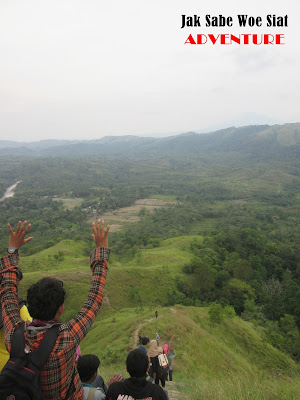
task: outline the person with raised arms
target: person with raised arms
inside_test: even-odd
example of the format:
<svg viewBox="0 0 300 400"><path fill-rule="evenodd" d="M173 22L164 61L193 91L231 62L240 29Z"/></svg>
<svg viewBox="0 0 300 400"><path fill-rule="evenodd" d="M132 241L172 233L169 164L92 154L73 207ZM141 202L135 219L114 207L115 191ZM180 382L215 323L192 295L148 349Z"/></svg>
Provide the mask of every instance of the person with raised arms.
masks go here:
<svg viewBox="0 0 300 400"><path fill-rule="evenodd" d="M40 345L48 329L55 325L59 326L57 337L55 343L47 360L41 371L41 388L45 400L83 400L83 388L75 365L76 349L89 330L102 303L107 271L107 265L109 257L108 240L109 224L104 231L104 221L98 220L97 224L92 224L93 237L96 247L90 257L90 264L92 275L89 293L82 307L76 316L68 322L60 324L59 319L64 310L65 292L62 282L58 279L50 277L43 278L29 288L27 294L28 309L33 320L30 324L25 326L24 334L25 342L25 353L34 352ZM14 334L23 322L20 316L18 301L18 285L23 276L19 266L19 249L33 239L31 237L25 238L30 229L30 224L19 221L15 233L9 223L8 227L10 232L8 254L0 259L0 294L5 335L6 348L10 351Z"/></svg>

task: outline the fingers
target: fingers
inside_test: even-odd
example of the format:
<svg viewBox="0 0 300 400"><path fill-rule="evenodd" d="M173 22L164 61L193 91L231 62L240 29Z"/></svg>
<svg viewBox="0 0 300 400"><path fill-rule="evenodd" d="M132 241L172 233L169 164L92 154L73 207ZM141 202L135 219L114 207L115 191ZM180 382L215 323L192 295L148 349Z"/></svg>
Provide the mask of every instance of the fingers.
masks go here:
<svg viewBox="0 0 300 400"><path fill-rule="evenodd" d="M99 231L101 236L103 234L104 224L104 220L100 221L100 220L99 218L97 225L97 231L99 234Z"/></svg>
<svg viewBox="0 0 300 400"><path fill-rule="evenodd" d="M92 237L95 239L96 236L103 236L104 224L104 220L102 220L98 219L97 224L97 226L94 221L92 224L92 228L93 232ZM106 237L109 231L110 227L110 225L107 225L106 229L104 233L105 238Z"/></svg>
<svg viewBox="0 0 300 400"><path fill-rule="evenodd" d="M104 235L106 237L109 231L110 227L110 225L107 225ZM103 222L104 224L104 221Z"/></svg>
<svg viewBox="0 0 300 400"><path fill-rule="evenodd" d="M22 221L19 221L16 229L16 232L19 232Z"/></svg>
<svg viewBox="0 0 300 400"><path fill-rule="evenodd" d="M10 246L17 248L19 248L25 244L33 239L33 237L30 237L25 239L25 237L28 233L31 227L31 223L27 225L27 220L23 221L25 222L19 221L18 223L15 232L13 230L10 224L11 223L8 223L8 227L10 232L9 245Z"/></svg>
<svg viewBox="0 0 300 400"><path fill-rule="evenodd" d="M24 236L27 234L30 229L31 225L32 224L28 224L28 225L24 232ZM26 222L27 224L27 221ZM24 224L25 226L25 223Z"/></svg>
<svg viewBox="0 0 300 400"><path fill-rule="evenodd" d="M12 234L14 233L12 228L10 224L11 223L8 223L8 227L11 235Z"/></svg>
<svg viewBox="0 0 300 400"><path fill-rule="evenodd" d="M27 220L25 220L22 227L20 228L20 232L23 233L24 233L26 228L27 222Z"/></svg>
<svg viewBox="0 0 300 400"><path fill-rule="evenodd" d="M97 223L93 222L92 225L93 234L91 235L94 240L96 247L108 247L108 238L107 238L110 227L108 224L104 232L104 220L102 220L98 219Z"/></svg>
<svg viewBox="0 0 300 400"><path fill-rule="evenodd" d="M95 223L93 221L92 225L93 235L92 235L95 239L96 233Z"/></svg>
<svg viewBox="0 0 300 400"><path fill-rule="evenodd" d="M23 224L22 226L22 224L18 224L19 229L18 232L21 236L25 237L29 230L30 230L31 224L28 224L28 226L26 226L27 224L27 220L25 220ZM24 242L25 244L25 241Z"/></svg>
<svg viewBox="0 0 300 400"><path fill-rule="evenodd" d="M110 386L110 384L115 382L119 382L123 380L123 378L120 374L117 374L113 375L110 379L108 383L108 386Z"/></svg>
<svg viewBox="0 0 300 400"><path fill-rule="evenodd" d="M22 227L21 227L19 232L23 235L23 237L27 234L30 229L31 225L32 224L28 224L28 225L26 228L27 222L26 220L25 220Z"/></svg>
<svg viewBox="0 0 300 400"><path fill-rule="evenodd" d="M29 225L26 227L27 223L27 220L25 220L22 227L22 221L19 221L15 232L17 234L23 234L25 236L28 232L30 230L31 224L27 224ZM8 222L8 227L10 231L10 234L14 234L13 230L10 224Z"/></svg>

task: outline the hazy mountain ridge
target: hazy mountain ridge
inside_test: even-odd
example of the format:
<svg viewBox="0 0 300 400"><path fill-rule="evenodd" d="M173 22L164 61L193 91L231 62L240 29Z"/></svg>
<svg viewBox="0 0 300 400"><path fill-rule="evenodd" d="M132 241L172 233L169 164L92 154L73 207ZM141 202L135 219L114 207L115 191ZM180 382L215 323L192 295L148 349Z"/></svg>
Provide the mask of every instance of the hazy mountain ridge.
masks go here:
<svg viewBox="0 0 300 400"><path fill-rule="evenodd" d="M95 140L78 141L58 140L46 140L38 142L24 143L5 141L0 141L0 155L14 155L36 157L60 156L65 157L80 157L106 155L148 156L170 154L197 154L211 152L239 152L259 156L282 155L287 152L291 153L298 152L300 141L300 123L279 125L255 125L238 128L233 127L206 134L201 134L190 132L174 136L162 138L154 138L134 136L110 136Z"/></svg>

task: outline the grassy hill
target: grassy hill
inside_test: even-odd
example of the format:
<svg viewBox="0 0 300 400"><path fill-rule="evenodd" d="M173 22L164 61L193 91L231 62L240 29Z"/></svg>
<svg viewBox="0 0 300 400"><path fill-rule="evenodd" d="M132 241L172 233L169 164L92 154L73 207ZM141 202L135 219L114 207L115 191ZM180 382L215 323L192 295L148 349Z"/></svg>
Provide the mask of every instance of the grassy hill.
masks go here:
<svg viewBox="0 0 300 400"><path fill-rule="evenodd" d="M183 383L182 392L182 398L193 399L275 399L296 400L300 389L299 367L287 356L263 342L259 333L253 326L237 317L226 321L213 329L210 327L207 309L201 308L177 306L172 308L158 308L159 319L153 318L153 309L137 314L134 309L124 309L117 313L98 319L82 345L82 350L86 353L96 353L102 361L101 372L106 379L115 372L119 372L126 376L124 365L127 353L133 346L133 335L136 327L141 325L140 334L154 338L155 332L159 332L161 339L161 343L168 343L171 336L175 334L174 345L176 356L174 364L174 380Z"/></svg>
<svg viewBox="0 0 300 400"><path fill-rule="evenodd" d="M174 345L176 356L174 371L174 380L183 384L180 388L183 398L191 400L212 399L294 400L299 399L300 387L300 367L291 358L265 342L259 328L236 317L226 320L219 325L212 327L209 320L208 309L204 307L160 307L159 304L166 304L168 287L173 281L175 274L180 274L183 264L193 256L188 246L197 236L183 236L162 241L160 247L140 250L132 260L127 262L119 260L113 255L110 263L104 302L94 325L82 344L82 353L96 353L101 359L101 373L106 380L114 373L119 372L127 376L124 366L127 353L135 345L134 338L137 333L154 338L155 332L159 332L162 344L169 341L175 334ZM90 278L85 244L79 241L65 240L35 255L21 258L21 264L24 274L24 279L21 284L21 293L24 294L28 286L43 275L52 274L63 280L67 291L66 308L63 319L67 320L73 316L82 304L88 291ZM158 309L159 319L154 318L154 311Z"/></svg>
<svg viewBox="0 0 300 400"><path fill-rule="evenodd" d="M165 304L167 300L167 288L174 279L174 275L180 273L185 262L190 260L192 254L189 249L189 245L196 236L188 236L164 240L159 247L152 249L145 249L140 252L130 261L116 260L113 254L110 260L108 277L105 292L105 309L120 309L133 306ZM42 276L53 275L64 281L67 293L65 319L70 318L83 302L88 291L90 279L89 258L83 254L86 245L79 241L65 240L52 247L32 256L21 257L21 265L24 276L20 289L22 296L26 294L27 287ZM156 294L155 287L160 284L162 293ZM54 257L63 252L61 261Z"/></svg>

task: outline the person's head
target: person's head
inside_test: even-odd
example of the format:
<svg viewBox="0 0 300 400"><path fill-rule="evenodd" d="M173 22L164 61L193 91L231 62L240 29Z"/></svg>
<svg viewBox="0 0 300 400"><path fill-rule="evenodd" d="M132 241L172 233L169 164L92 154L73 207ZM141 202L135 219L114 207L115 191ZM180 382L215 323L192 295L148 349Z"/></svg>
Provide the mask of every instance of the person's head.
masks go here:
<svg viewBox="0 0 300 400"><path fill-rule="evenodd" d="M163 353L163 349L160 347L158 345L155 339L150 341L149 349L147 353L149 357L155 357L162 353Z"/></svg>
<svg viewBox="0 0 300 400"><path fill-rule="evenodd" d="M149 342L149 338L147 337L140 337L140 344L144 346L148 344Z"/></svg>
<svg viewBox="0 0 300 400"><path fill-rule="evenodd" d="M150 341L150 348L149 350L157 351L156 350L158 349L158 345L156 340L154 339Z"/></svg>
<svg viewBox="0 0 300 400"><path fill-rule="evenodd" d="M27 304L28 310L32 318L41 320L46 321L54 319L57 314L62 312L66 293L63 287L63 283L59 279L48 277L40 279L36 284L31 285L27 292Z"/></svg>
<svg viewBox="0 0 300 400"><path fill-rule="evenodd" d="M91 382L95 379L97 374L98 368L100 365L100 361L98 357L96 355L88 354L89 355L84 355L79 357L77 365L77 369L81 380L82 382L87 383Z"/></svg>
<svg viewBox="0 0 300 400"><path fill-rule="evenodd" d="M145 376L149 368L149 361L148 357L145 352L139 349L135 349L128 354L126 361L126 367L128 372L131 377L140 378Z"/></svg>

